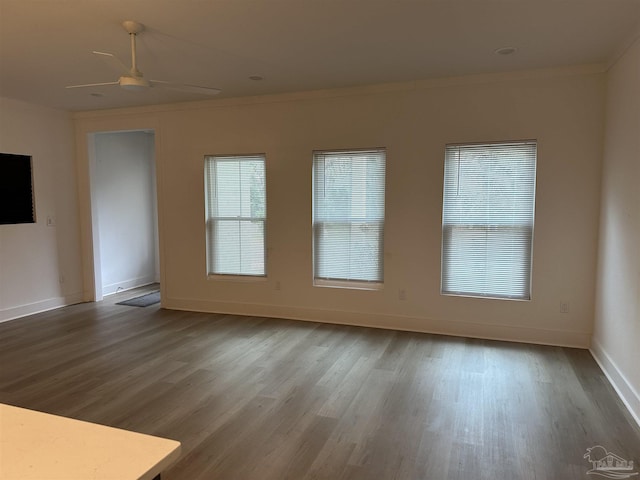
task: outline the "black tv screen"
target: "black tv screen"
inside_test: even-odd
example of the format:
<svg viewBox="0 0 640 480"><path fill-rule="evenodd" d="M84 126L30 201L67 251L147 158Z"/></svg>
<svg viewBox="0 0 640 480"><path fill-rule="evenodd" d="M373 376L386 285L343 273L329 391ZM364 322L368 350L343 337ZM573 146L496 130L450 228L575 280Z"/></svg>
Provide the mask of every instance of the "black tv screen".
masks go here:
<svg viewBox="0 0 640 480"><path fill-rule="evenodd" d="M35 223L32 178L32 161L31 156L15 154L0 153L0 224L10 224Z"/></svg>

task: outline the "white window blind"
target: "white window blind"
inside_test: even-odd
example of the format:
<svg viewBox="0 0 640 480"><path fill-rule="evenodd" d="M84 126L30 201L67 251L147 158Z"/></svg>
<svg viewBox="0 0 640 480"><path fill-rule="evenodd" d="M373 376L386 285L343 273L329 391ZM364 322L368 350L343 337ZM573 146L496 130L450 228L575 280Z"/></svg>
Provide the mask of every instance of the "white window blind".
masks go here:
<svg viewBox="0 0 640 480"><path fill-rule="evenodd" d="M369 150L365 151L333 152L315 152L313 167L313 189L314 277L317 285L319 281L359 282L383 283L383 250L385 195L385 150Z"/></svg>
<svg viewBox="0 0 640 480"><path fill-rule="evenodd" d="M442 239L442 293L449 294L503 298L530 299L536 168L536 142L519 142L478 145L450 145L446 147L445 160Z"/></svg>
<svg viewBox="0 0 640 480"><path fill-rule="evenodd" d="M265 233L266 211L265 156L211 156L205 158L207 268L208 274L223 274L261 276L265 276Z"/></svg>

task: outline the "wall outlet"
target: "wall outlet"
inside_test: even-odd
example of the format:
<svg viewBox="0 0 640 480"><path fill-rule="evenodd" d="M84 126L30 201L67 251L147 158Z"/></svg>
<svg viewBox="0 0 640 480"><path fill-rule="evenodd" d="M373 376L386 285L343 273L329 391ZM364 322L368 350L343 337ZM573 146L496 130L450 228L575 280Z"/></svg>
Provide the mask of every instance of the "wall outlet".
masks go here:
<svg viewBox="0 0 640 480"><path fill-rule="evenodd" d="M280 291L281 289L281 283L280 281L276 281L275 284L275 289L276 291Z"/></svg>
<svg viewBox="0 0 640 480"><path fill-rule="evenodd" d="M569 313L569 303L565 302L561 302L560 305L560 312L563 313Z"/></svg>
<svg viewBox="0 0 640 480"><path fill-rule="evenodd" d="M403 301L406 300L406 292L404 289L400 289L398 292L398 299Z"/></svg>

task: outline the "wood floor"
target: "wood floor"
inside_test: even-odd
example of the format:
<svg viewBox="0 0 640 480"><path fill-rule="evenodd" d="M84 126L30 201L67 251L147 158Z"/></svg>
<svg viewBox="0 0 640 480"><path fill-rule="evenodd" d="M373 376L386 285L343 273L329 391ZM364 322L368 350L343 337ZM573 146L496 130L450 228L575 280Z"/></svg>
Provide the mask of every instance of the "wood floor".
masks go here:
<svg viewBox="0 0 640 480"><path fill-rule="evenodd" d="M175 466L163 474L163 480L273 480L506 479L585 480L591 466L583 457L588 447L599 445L640 466L640 432L587 350L497 342L263 318L167 311L155 306L143 308L114 305L115 296L98 304L82 304L0 324L0 402L179 440L183 446L183 456Z"/></svg>

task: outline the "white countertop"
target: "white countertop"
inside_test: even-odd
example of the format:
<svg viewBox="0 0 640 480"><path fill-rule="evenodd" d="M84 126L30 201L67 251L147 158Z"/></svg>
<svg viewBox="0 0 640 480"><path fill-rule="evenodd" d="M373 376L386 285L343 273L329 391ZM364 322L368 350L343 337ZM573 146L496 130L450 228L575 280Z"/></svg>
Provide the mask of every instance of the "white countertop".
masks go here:
<svg viewBox="0 0 640 480"><path fill-rule="evenodd" d="M176 441L34 411L7 405L0 404L0 480L152 480L180 457L180 443Z"/></svg>

